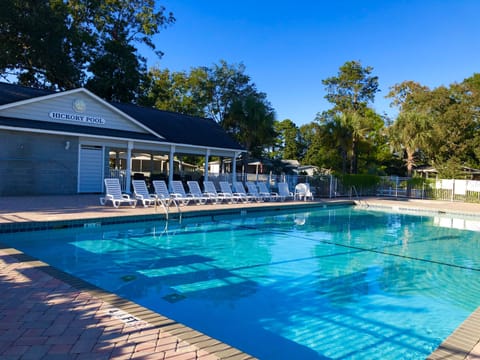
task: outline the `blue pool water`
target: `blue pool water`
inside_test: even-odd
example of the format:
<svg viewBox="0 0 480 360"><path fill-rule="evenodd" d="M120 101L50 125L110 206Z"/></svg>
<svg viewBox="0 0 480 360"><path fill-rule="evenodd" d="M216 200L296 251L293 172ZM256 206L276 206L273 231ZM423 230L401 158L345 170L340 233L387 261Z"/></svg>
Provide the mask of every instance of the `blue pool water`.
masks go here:
<svg viewBox="0 0 480 360"><path fill-rule="evenodd" d="M478 229L476 221L369 211L348 207L339 207L300 212L258 213L254 216L218 216L175 223L145 223L127 224L87 229L69 229L0 235L0 240L67 272L136 302L262 359L425 359L480 303L480 232L454 228Z"/></svg>

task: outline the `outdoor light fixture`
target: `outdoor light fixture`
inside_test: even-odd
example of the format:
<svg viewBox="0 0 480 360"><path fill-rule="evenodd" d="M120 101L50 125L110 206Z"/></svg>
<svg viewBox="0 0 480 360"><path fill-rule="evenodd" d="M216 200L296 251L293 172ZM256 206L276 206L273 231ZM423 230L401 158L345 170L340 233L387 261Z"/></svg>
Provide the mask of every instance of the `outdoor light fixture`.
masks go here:
<svg viewBox="0 0 480 360"><path fill-rule="evenodd" d="M70 147L70 141L66 141L65 144L65 150L68 150Z"/></svg>

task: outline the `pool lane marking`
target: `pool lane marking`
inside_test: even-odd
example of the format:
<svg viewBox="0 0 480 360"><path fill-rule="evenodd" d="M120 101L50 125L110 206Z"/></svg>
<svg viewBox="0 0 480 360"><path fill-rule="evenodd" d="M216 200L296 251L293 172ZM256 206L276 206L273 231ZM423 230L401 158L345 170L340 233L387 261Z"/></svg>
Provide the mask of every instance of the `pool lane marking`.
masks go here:
<svg viewBox="0 0 480 360"><path fill-rule="evenodd" d="M326 240L318 239L313 239L300 236L294 236L295 238L319 242L331 245L334 245L346 248L386 255L407 259L412 260L440 265L479 272L480 272L480 268L471 267L460 265L447 263L439 261L397 254L384 251L378 250L378 248L365 248L358 246L351 245L347 245ZM227 222L224 220L218 220L215 222L223 223L240 228L248 229L266 233L272 233L292 237L292 235L286 231L276 230L271 229L267 230L255 228L254 226L242 225L238 225ZM390 245L386 247L391 247L394 245Z"/></svg>

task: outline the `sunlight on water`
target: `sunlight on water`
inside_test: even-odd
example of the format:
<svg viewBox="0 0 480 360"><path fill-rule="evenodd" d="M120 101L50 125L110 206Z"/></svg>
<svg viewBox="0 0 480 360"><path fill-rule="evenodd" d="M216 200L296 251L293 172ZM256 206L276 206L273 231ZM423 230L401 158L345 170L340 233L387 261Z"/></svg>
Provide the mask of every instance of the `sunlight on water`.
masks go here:
<svg viewBox="0 0 480 360"><path fill-rule="evenodd" d="M170 223L166 232L164 223L142 223L87 229L72 229L2 235L2 241L70 273L174 319L262 359L425 359L480 303L480 236L478 223L473 219L458 219L387 213L343 207L293 213L266 213L261 216L218 217L215 221L196 223L191 219L183 224Z"/></svg>

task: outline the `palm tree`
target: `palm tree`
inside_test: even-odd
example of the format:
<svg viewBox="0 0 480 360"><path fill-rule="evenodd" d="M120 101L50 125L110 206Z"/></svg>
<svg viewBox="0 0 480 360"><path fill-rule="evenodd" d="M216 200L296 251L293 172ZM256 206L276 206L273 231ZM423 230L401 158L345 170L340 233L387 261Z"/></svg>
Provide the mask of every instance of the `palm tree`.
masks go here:
<svg viewBox="0 0 480 360"><path fill-rule="evenodd" d="M427 116L421 113L412 111L404 111L399 114L396 120L389 129L389 137L394 150L405 152L405 159L407 170L407 174L410 178L412 174L413 167L415 164L415 156L418 152L427 142L429 130L429 125Z"/></svg>

